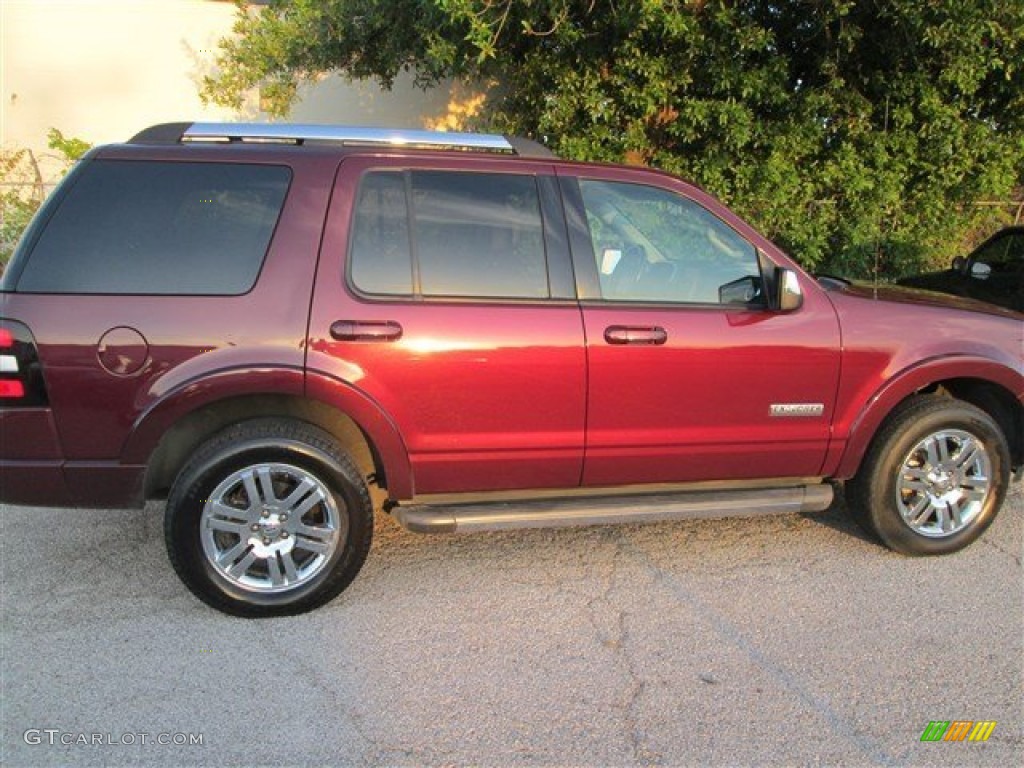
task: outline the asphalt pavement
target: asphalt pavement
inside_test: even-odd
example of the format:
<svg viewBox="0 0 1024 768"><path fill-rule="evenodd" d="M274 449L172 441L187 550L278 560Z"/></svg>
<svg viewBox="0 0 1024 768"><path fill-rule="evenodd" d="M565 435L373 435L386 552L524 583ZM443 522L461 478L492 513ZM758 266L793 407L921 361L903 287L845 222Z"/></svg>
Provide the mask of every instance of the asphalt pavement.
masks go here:
<svg viewBox="0 0 1024 768"><path fill-rule="evenodd" d="M997 521L981 540L957 555L920 560L899 556L864 538L838 502L828 513L636 526L444 536L408 534L382 515L367 565L350 589L326 607L300 617L251 621L222 616L193 598L177 580L164 554L160 506L138 511L48 510L1 506L0 762L5 766L99 765L376 766L893 765L1013 766L1024 764L1024 578L1024 494L1018 482ZM987 742L920 741L930 721L996 721Z"/></svg>

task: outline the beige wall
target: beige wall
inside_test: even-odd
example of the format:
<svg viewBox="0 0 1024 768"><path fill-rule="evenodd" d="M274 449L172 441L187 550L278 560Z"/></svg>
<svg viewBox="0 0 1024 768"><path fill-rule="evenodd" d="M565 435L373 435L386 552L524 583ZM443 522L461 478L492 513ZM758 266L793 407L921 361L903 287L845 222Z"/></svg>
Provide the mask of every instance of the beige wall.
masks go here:
<svg viewBox="0 0 1024 768"><path fill-rule="evenodd" d="M201 104L197 85L212 69L218 40L231 32L235 9L232 3L203 0L0 0L0 142L4 147L27 146L42 154L46 154L46 134L50 126L92 143L123 142L143 127L163 121L265 119L257 110L255 93L244 114ZM447 110L449 95L446 88L426 95L400 80L393 92L383 93L372 84L349 84L331 77L314 88L303 89L303 98L289 118L294 121L329 122L367 125L414 126L437 123Z"/></svg>

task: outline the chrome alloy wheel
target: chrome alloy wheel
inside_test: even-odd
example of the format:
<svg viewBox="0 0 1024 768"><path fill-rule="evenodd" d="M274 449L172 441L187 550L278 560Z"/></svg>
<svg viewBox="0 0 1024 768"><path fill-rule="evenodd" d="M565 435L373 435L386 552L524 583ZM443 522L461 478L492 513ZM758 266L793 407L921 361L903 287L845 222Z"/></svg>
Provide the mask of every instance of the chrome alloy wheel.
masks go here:
<svg viewBox="0 0 1024 768"><path fill-rule="evenodd" d="M267 594L290 590L310 581L330 562L333 554L347 539L347 516L340 514L336 500L328 487L314 475L294 465L279 463L255 464L234 472L222 481L205 501L200 520L202 548L208 561L220 576L246 591Z"/></svg>
<svg viewBox="0 0 1024 768"><path fill-rule="evenodd" d="M991 460L984 444L975 436L962 430L946 429L929 435L916 444L905 458L900 468L896 488L898 509L905 523L918 534L933 538L948 537L966 528L978 517L993 486Z"/></svg>

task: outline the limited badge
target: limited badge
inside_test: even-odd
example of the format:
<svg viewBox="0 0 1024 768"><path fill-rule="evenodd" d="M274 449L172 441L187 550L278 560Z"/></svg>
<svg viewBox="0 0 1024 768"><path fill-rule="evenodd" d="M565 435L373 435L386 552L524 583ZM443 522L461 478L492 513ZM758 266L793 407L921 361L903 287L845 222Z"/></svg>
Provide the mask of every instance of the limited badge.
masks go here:
<svg viewBox="0 0 1024 768"><path fill-rule="evenodd" d="M823 415L824 409L824 405L820 403L783 403L770 405L770 415L773 417L818 417Z"/></svg>

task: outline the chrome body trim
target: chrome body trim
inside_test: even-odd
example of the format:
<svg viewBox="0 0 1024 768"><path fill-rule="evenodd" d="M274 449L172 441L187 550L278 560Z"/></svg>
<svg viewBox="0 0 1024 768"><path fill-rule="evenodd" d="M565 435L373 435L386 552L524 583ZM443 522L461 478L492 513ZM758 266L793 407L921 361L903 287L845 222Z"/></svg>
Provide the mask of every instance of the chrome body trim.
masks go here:
<svg viewBox="0 0 1024 768"><path fill-rule="evenodd" d="M197 123L190 125L181 135L182 142L209 141L233 142L292 142L321 141L356 146L388 146L406 148L460 149L514 154L516 150L507 138L500 135L437 131L314 124L234 123Z"/></svg>

